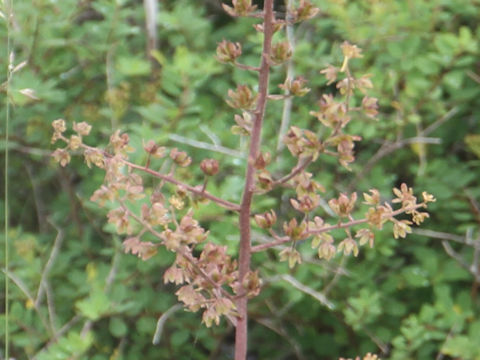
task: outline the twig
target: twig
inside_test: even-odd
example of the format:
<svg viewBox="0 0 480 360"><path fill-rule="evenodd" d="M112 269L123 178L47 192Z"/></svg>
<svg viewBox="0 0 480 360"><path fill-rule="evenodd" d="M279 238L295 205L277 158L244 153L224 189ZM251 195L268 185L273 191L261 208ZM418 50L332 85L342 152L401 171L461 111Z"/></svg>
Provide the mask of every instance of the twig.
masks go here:
<svg viewBox="0 0 480 360"><path fill-rule="evenodd" d="M230 156L238 158L246 158L246 155L242 152L232 149L227 148L220 145L214 144L214 145L207 143L187 138L180 135L174 134L170 134L169 137L170 140L174 141L191 146L197 148L208 150L224 154Z"/></svg>
<svg viewBox="0 0 480 360"><path fill-rule="evenodd" d="M458 106L456 106L451 109L443 116L439 119L430 125L425 129L423 130L422 135L428 135L439 127L444 123L451 119L452 117L458 113Z"/></svg>
<svg viewBox="0 0 480 360"><path fill-rule="evenodd" d="M311 288L300 282L290 275L288 274L283 274L279 277L299 290L311 296L321 303L321 304L325 306L331 310L335 308L335 306L332 302L328 300L324 293L319 292Z"/></svg>
<svg viewBox="0 0 480 360"><path fill-rule="evenodd" d="M50 329L50 328L46 320L42 314L39 308L35 306L35 302L33 297L24 282L14 274L11 272L7 270L2 270L6 277L8 277L22 292L33 306L43 326L49 334L53 334L53 329Z"/></svg>
<svg viewBox="0 0 480 360"><path fill-rule="evenodd" d="M288 182L291 179L301 172L311 163L312 159L312 157L307 157L309 158L299 158L297 165L292 169L290 173L286 175L281 178L274 181L273 184L274 186Z"/></svg>
<svg viewBox="0 0 480 360"><path fill-rule="evenodd" d="M46 296L48 312L49 316L49 321L52 331L53 331L54 339L58 338L56 328L56 313L55 309L54 298L51 287L48 281L45 281L42 286L43 287L45 288L45 292Z"/></svg>
<svg viewBox="0 0 480 360"><path fill-rule="evenodd" d="M280 327L275 325L273 320L265 318L256 318L255 321L276 333L288 342L293 349L297 360L305 360L305 356L303 354L301 350L301 346L295 341L293 339L287 332L284 327L280 325ZM287 356L287 354L283 354L283 356ZM278 314L273 314L276 315Z"/></svg>
<svg viewBox="0 0 480 360"><path fill-rule="evenodd" d="M469 272L474 277L476 282L480 282L480 275L478 267L475 268L473 265L469 265L462 256L455 252L448 241L442 241L442 244L447 254L455 260L458 264Z"/></svg>
<svg viewBox="0 0 480 360"><path fill-rule="evenodd" d="M441 232L425 229L415 229L411 232L418 235L423 236L440 239L445 240L452 241L463 244L467 244L466 243L465 237L453 234Z"/></svg>
<svg viewBox="0 0 480 360"><path fill-rule="evenodd" d="M341 271L345 262L346 257L344 256L342 256L341 261L337 270L336 270L334 275L332 279L325 287L323 291L326 297L331 290L336 284L339 280L341 275L345 275L345 271Z"/></svg>
<svg viewBox="0 0 480 360"><path fill-rule="evenodd" d="M256 72L260 71L260 68L258 67L251 66L244 64L236 62L233 65L240 69L245 70L252 71L256 71Z"/></svg>
<svg viewBox="0 0 480 360"><path fill-rule="evenodd" d="M160 342L163 331L163 330L165 323L170 316L175 312L182 308L182 305L178 304L171 306L165 313L164 313L160 316L157 322L156 329L152 340L152 344L157 346Z"/></svg>
<svg viewBox="0 0 480 360"><path fill-rule="evenodd" d="M63 242L64 237L64 233L62 229L57 226L53 221L54 220L49 219L48 221L54 228L58 232L51 250L50 255L44 268L41 277L40 282L35 301L35 307L40 306L42 300L44 289L45 291L44 285L47 280L48 275L58 255Z"/></svg>
<svg viewBox="0 0 480 360"><path fill-rule="evenodd" d="M349 189L352 187L354 182L359 180L363 178L366 174L370 172L374 165L381 159L399 149L411 144L421 143L428 144L441 144L442 140L439 138L430 138L421 136L419 137L414 137L405 139L401 139L394 142L384 142L380 148L370 159L366 164L361 172L357 176L349 185Z"/></svg>

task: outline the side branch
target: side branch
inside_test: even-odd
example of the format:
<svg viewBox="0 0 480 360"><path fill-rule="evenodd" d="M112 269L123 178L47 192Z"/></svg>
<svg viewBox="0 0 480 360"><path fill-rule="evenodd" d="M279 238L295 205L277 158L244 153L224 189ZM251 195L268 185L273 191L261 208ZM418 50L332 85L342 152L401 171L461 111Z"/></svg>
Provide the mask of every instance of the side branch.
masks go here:
<svg viewBox="0 0 480 360"><path fill-rule="evenodd" d="M341 222L335 225L326 226L319 229L312 230L305 232L306 236L312 235L316 235L338 229L343 229L352 227L356 225L367 223L368 219L364 218L364 219L353 220L348 222L341 223ZM277 236L274 236L276 240L271 242L255 246L251 248L252 253L260 252L269 248L281 245L292 241L291 237L285 236L281 237ZM418 209L425 206L425 204L419 204L409 208L403 209L399 209L389 214L388 218L392 218L396 216L405 212Z"/></svg>
<svg viewBox="0 0 480 360"><path fill-rule="evenodd" d="M276 179L273 183L274 186L277 185L283 184L287 182L294 177L300 173L311 163L313 157L309 157L304 159L300 158L299 159L297 164L292 170L290 173L277 180Z"/></svg>
<svg viewBox="0 0 480 360"><path fill-rule="evenodd" d="M188 261L199 275L209 283L215 288L219 290L224 296L232 300L233 300L233 296L220 286L207 274L198 266L194 259L190 254L181 247L178 247L175 251ZM157 245L160 245L164 242L162 234L157 231L149 224L128 209L125 204L122 204L122 207L127 211L129 216L130 216L143 226L153 235L163 242Z"/></svg>
<svg viewBox="0 0 480 360"><path fill-rule="evenodd" d="M233 211L240 211L240 205L236 204L215 196L203 190L202 191L202 186L196 187L186 184L176 179L169 175L166 175L143 166L137 165L126 160L122 160L126 165L130 167L138 170L143 171L151 175L159 178L168 182L184 188L190 192L200 196L208 199L216 203L220 206Z"/></svg>

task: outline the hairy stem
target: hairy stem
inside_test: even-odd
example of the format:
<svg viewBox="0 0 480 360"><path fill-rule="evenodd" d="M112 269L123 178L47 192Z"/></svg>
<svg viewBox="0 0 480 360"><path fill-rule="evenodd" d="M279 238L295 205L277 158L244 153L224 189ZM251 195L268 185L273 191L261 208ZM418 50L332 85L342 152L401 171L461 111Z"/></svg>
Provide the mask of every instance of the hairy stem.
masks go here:
<svg viewBox="0 0 480 360"><path fill-rule="evenodd" d="M264 17L264 22L263 26L264 34L262 57L259 74L259 95L257 105L254 116L254 122L252 130L249 154L247 165L245 186L239 215L240 231L239 270L239 280L241 285L245 276L250 271L251 247L251 230L250 225L251 205L255 187L255 169L253 165L255 160L259 155L261 139L261 132L268 94L269 70L270 70L269 57L273 33L273 25L274 21L273 8L273 0L265 0L263 13ZM238 299L237 304L237 309L239 316L236 329L235 348L235 360L245 360L247 353L247 310L248 298L245 296Z"/></svg>

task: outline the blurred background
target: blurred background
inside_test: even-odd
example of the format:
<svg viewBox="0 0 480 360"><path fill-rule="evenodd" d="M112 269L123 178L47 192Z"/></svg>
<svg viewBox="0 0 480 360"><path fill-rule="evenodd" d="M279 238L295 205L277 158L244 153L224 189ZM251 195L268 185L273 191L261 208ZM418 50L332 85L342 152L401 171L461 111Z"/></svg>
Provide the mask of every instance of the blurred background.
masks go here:
<svg viewBox="0 0 480 360"><path fill-rule="evenodd" d="M9 146L10 212L10 356L16 359L82 359L103 360L126 359L231 359L234 329L225 322L211 329L200 324L200 315L176 309L175 287L163 284L162 274L174 257L164 250L147 262L123 253L120 239L106 220L106 212L88 199L103 181L103 172L84 166L82 158L74 158L71 165L63 169L50 160L52 121L62 117L69 123L86 121L94 127L86 141L88 145L105 146L116 128L129 133L132 146L141 149L143 138L188 151L196 165L205 157L218 159L221 171L208 186L214 194L238 202L243 188L245 139L231 133L234 112L224 103L226 92L238 84L256 84L256 74L219 64L214 57L217 44L224 39L243 43L242 63L258 66L262 37L253 29L254 19L232 19L223 12L220 1L60 0L14 1L11 35L16 65L27 60L27 65L14 73L11 85L10 143L5 143L5 126L2 120L0 149L3 155ZM363 58L351 62L354 74L370 74L374 87L368 95L379 98L379 121L359 118L348 125L348 133L362 135L351 173L339 167L334 159L322 157L309 169L326 189L325 200L343 192L365 192L376 186L387 201L393 187L405 182L419 193L426 190L438 199L429 209L431 217L408 238L395 240L389 227L377 234L374 249L362 249L358 258L338 256L328 262L320 261L307 243L300 246L304 263L292 270L278 259L278 248L253 256L253 265L259 269L265 284L261 295L250 302L249 359L332 359L362 355L369 351L389 359L480 359L479 335L480 235L480 0L312 0L322 10L315 19L288 28L294 51L291 64L273 69L270 92L279 94L287 71L307 78L311 93L293 101L289 117L283 114L283 102L269 102L265 123L263 149L274 153L273 174L285 174L296 163L286 149L277 148L281 120L320 132L322 126L309 112L317 109L321 95L337 92L318 72L328 64L339 65L342 59L339 45L346 40L363 48ZM230 246L232 256L239 238L236 216L209 204L196 211L199 222L211 232L210 240ZM267 197L256 197L255 212L275 208L280 218L298 216L288 203L289 192L275 191ZM8 68L6 21L1 19L1 69ZM179 175L189 184L200 184L203 176L197 165ZM157 345L151 345L158 318L167 313ZM2 111L5 115L6 91L6 70L0 74ZM0 314L0 355L3 359L4 314ZM5 176L1 176L1 214L3 219ZM276 0L278 15L286 14L286 5ZM4 310L5 288L1 281L0 302ZM139 163L144 158L141 150L130 157ZM253 241L260 241L264 235L259 229ZM4 247L2 243L0 259L4 268ZM328 217L328 208L318 215ZM275 39L287 38L285 31Z"/></svg>

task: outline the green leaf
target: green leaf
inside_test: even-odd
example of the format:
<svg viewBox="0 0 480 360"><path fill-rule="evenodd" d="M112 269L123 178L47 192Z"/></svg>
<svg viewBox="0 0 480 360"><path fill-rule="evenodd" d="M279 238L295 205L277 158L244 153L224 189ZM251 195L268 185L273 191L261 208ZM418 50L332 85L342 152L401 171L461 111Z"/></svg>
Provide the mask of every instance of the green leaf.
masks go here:
<svg viewBox="0 0 480 360"><path fill-rule="evenodd" d="M111 334L116 337L123 337L128 332L128 328L125 322L122 318L118 317L111 317L109 323L109 329Z"/></svg>
<svg viewBox="0 0 480 360"><path fill-rule="evenodd" d="M101 289L95 290L87 299L77 301L75 304L80 313L91 320L96 320L106 314L110 311L111 304L109 299L105 293Z"/></svg>
<svg viewBox="0 0 480 360"><path fill-rule="evenodd" d="M116 67L118 71L122 74L126 76L141 76L150 74L151 70L151 64L147 61L143 59L134 57L120 57L117 61Z"/></svg>

